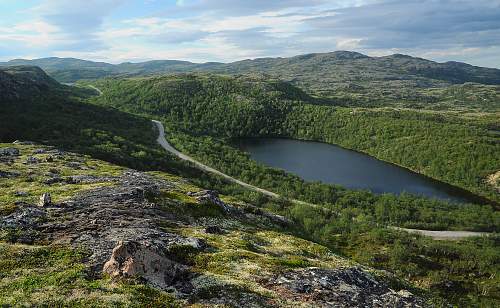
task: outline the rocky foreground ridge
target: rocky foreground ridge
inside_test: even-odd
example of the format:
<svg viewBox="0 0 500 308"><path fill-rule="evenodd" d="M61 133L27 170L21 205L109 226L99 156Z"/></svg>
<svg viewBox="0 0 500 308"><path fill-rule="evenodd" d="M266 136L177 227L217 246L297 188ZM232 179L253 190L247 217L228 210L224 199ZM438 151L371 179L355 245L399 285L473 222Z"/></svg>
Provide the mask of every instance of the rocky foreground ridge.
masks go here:
<svg viewBox="0 0 500 308"><path fill-rule="evenodd" d="M262 211L248 204L193 186L183 179L163 173L146 173L125 169L79 155L44 146L19 144L0 146L0 254L5 270L0 269L0 305L36 305L97 303L101 305L147 305L160 296L164 306L223 305L237 307L425 307L425 301L406 290L395 290L390 288L384 275L357 265L337 256L324 247L291 235L291 222L283 217ZM78 262L64 265L62 269L54 268L53 261L19 260L38 251L46 251L48 246L61 259L62 251L78 251ZM147 291L139 300L127 286L144 285ZM25 286L27 277L41 277L48 273L43 283ZM61 277L63 269L78 271L77 276Z"/></svg>

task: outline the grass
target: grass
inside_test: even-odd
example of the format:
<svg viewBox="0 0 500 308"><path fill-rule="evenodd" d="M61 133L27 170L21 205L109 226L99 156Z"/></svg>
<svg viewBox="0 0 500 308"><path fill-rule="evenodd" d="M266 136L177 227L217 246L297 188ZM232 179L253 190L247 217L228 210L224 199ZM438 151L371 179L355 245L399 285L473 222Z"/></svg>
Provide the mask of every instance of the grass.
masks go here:
<svg viewBox="0 0 500 308"><path fill-rule="evenodd" d="M149 287L132 280L116 283L108 278L93 279L89 277L83 261L86 256L85 252L66 247L50 246L32 246L0 243L0 306L47 306L70 307L122 307L120 306L181 307L180 303L174 299L172 295Z"/></svg>

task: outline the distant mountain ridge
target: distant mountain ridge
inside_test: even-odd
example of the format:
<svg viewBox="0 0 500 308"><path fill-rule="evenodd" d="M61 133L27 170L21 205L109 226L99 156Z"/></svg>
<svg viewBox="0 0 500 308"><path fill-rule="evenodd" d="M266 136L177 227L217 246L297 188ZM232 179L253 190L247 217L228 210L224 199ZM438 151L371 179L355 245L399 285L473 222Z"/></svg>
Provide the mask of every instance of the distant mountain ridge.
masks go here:
<svg viewBox="0 0 500 308"><path fill-rule="evenodd" d="M336 51L328 53L314 53L285 58L264 58L250 59L228 63L212 62L202 63L174 60L156 60L137 63L127 62L115 65L103 62L97 62L71 58L61 58L53 57L30 60L16 59L6 62L0 62L0 66L14 66L25 65L38 66L53 76L59 81L70 82L86 78L95 78L116 75L134 75L160 73L200 71L235 73L259 72L264 73L276 73L280 70L284 71L281 75L297 74L301 71L307 72L313 69L323 72L335 67L349 67L355 74L361 71L371 74L375 71L391 74L400 74L403 79L404 75L409 75L440 80L450 83L476 82L486 84L500 84L500 69L486 68L453 61L441 63L401 54L379 57L371 57L360 53L348 51ZM74 72L80 72L82 76L76 76Z"/></svg>

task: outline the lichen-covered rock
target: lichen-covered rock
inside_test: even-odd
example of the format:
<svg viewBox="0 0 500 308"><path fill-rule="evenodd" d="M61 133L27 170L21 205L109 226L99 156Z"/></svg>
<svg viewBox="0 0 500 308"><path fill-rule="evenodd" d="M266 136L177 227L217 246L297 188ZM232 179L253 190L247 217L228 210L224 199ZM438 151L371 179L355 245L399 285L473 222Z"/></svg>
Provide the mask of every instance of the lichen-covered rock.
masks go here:
<svg viewBox="0 0 500 308"><path fill-rule="evenodd" d="M27 192L23 191L16 191L15 194L15 196L20 197L25 197L29 195Z"/></svg>
<svg viewBox="0 0 500 308"><path fill-rule="evenodd" d="M0 156L19 156L20 154L19 150L16 148L0 148Z"/></svg>
<svg viewBox="0 0 500 308"><path fill-rule="evenodd" d="M280 274L263 283L268 287L286 296L312 305L318 307L423 307L424 304L422 299L405 290L398 292L393 291L384 283L376 279L368 273L357 267L352 268L330 269L311 268L291 271Z"/></svg>
<svg viewBox="0 0 500 308"><path fill-rule="evenodd" d="M40 222L45 218L46 214L44 210L31 206L22 206L15 211L11 214L0 219L0 228L23 229L35 229Z"/></svg>
<svg viewBox="0 0 500 308"><path fill-rule="evenodd" d="M211 190L201 190L203 191L195 192L189 192L188 195L195 198L199 203L207 203L216 205L220 207L225 211L229 211L230 209L219 197L218 192Z"/></svg>
<svg viewBox="0 0 500 308"><path fill-rule="evenodd" d="M50 185L63 182L65 180L58 175L52 175L52 176L44 180L43 183L47 185Z"/></svg>

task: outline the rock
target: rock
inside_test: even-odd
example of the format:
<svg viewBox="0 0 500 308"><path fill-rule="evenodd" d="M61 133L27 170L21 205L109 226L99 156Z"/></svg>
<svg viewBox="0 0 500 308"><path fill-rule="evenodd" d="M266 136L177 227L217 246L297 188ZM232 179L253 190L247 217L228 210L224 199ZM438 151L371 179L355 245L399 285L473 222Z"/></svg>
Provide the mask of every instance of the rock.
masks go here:
<svg viewBox="0 0 500 308"><path fill-rule="evenodd" d="M187 267L183 265L173 261L166 257L164 253L153 246L146 245L135 241L121 241L113 250L110 259L104 264L103 273L107 274L114 278L122 278L139 277L145 279L151 285L166 290L170 289L179 279L183 279L188 280L189 273Z"/></svg>
<svg viewBox="0 0 500 308"><path fill-rule="evenodd" d="M219 206L227 212L231 209L218 197L218 193L216 191L210 190L201 190L203 191L195 192L188 192L187 195L195 198L198 202L203 204L206 203L213 204Z"/></svg>
<svg viewBox="0 0 500 308"><path fill-rule="evenodd" d="M52 204L51 199L51 195L48 193L44 193L44 194L40 196L38 204L39 207L46 207L51 205Z"/></svg>
<svg viewBox="0 0 500 308"><path fill-rule="evenodd" d="M64 182L64 179L57 175L50 178L44 180L43 183L47 185L52 185L52 184Z"/></svg>
<svg viewBox="0 0 500 308"><path fill-rule="evenodd" d="M22 203L23 206L19 208L13 213L7 216L0 219L0 228L8 228L33 229L45 216L45 212L41 209L36 208L28 205L24 203Z"/></svg>
<svg viewBox="0 0 500 308"><path fill-rule="evenodd" d="M19 150L16 148L1 148L0 151L0 156L19 156L20 154Z"/></svg>
<svg viewBox="0 0 500 308"><path fill-rule="evenodd" d="M420 307L424 306L424 300L405 290L397 292L393 291L384 283L377 280L368 273L356 267L351 268L329 269L311 268L291 271L279 274L265 283L265 286L290 295L295 300L302 301L306 301L313 306L328 307Z"/></svg>
<svg viewBox="0 0 500 308"><path fill-rule="evenodd" d="M26 161L25 164L36 164L40 163L40 159L37 158L32 156L29 156Z"/></svg>
<svg viewBox="0 0 500 308"><path fill-rule="evenodd" d="M20 176L20 174L15 172L9 172L0 170L0 178L14 178Z"/></svg>
<svg viewBox="0 0 500 308"><path fill-rule="evenodd" d="M224 232L220 227L216 226L207 226L204 231L209 234L224 234Z"/></svg>
<svg viewBox="0 0 500 308"><path fill-rule="evenodd" d="M15 194L15 196L21 197L25 197L28 196L28 193L23 191L16 191Z"/></svg>
<svg viewBox="0 0 500 308"><path fill-rule="evenodd" d="M55 161L54 160L53 156L50 155L46 157L45 161L50 163L51 162Z"/></svg>
<svg viewBox="0 0 500 308"><path fill-rule="evenodd" d="M37 154L41 154L45 153L45 149L39 148L41 149L38 149L34 150L33 154L35 155Z"/></svg>

